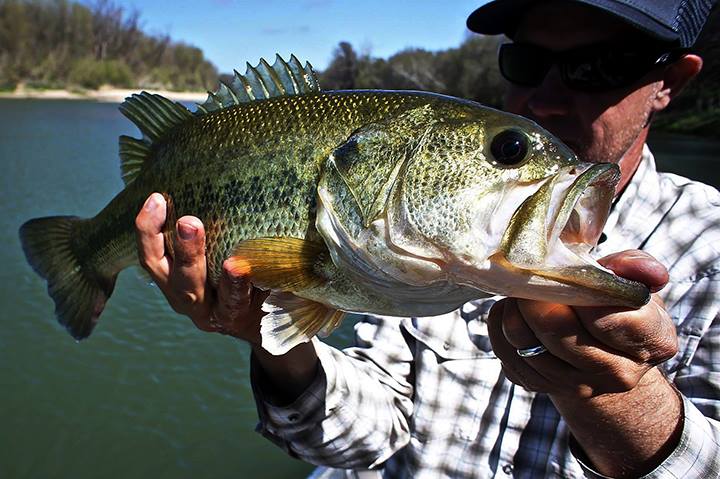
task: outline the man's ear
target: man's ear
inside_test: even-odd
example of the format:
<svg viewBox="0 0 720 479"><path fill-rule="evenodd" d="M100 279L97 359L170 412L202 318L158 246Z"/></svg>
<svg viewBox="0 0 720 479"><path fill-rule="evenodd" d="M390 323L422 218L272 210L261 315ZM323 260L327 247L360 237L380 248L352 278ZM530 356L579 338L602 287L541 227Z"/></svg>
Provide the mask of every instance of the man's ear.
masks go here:
<svg viewBox="0 0 720 479"><path fill-rule="evenodd" d="M653 103L654 111L660 111L667 107L671 100L680 93L690 80L698 74L702 68L703 62L702 58L694 54L687 54L671 64L665 70L662 77L662 84L661 88L657 93Z"/></svg>

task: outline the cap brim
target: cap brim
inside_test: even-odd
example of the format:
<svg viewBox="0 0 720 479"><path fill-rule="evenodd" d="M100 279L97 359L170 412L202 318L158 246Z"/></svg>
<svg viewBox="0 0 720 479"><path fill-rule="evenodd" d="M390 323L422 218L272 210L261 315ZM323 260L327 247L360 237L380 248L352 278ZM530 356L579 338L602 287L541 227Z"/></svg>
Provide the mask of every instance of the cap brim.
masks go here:
<svg viewBox="0 0 720 479"><path fill-rule="evenodd" d="M537 0L494 0L478 8L469 15L466 22L467 28L474 32L488 35L505 34L512 38L519 22L522 18L522 12L530 5L539 1ZM631 7L624 3L611 0L573 0L580 3L603 10L643 32L661 41L672 42L680 41L678 33L643 12Z"/></svg>

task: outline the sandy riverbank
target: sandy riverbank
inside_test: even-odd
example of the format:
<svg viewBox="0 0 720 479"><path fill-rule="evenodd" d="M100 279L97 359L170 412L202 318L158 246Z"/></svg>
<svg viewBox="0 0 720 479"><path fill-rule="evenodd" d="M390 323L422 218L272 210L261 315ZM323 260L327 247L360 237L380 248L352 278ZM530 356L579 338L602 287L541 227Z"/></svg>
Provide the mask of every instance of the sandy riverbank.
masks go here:
<svg viewBox="0 0 720 479"><path fill-rule="evenodd" d="M108 88L104 87L97 90L88 90L80 92L76 92L65 90L39 90L24 88L19 88L11 92L0 92L0 98L35 99L72 100L91 100L95 101L121 103L127 97L133 94L142 91L142 89L126 89ZM152 93L157 93L175 101L181 101L201 103L205 101L207 97L207 93L203 92L181 92L162 90L158 90L146 89Z"/></svg>

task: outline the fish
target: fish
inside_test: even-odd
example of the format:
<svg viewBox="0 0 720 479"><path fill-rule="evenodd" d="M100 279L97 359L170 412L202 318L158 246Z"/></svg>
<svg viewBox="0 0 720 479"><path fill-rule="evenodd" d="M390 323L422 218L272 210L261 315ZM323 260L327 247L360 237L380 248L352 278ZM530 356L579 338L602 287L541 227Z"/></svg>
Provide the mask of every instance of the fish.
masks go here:
<svg viewBox="0 0 720 479"><path fill-rule="evenodd" d="M311 338L330 334L348 312L406 317L443 315L470 300L497 295L583 305L639 308L650 300L647 286L619 277L596 262L591 256L609 213L620 174L617 165L582 163L566 145L530 120L467 100L429 92L376 90L322 90L310 63L302 64L293 54L288 62L278 55L272 67L265 59L218 87L194 112L159 95L143 91L126 98L119 110L137 126L143 137L120 136L119 151L124 188L93 218L58 216L30 219L18 232L28 263L47 283L57 319L77 341L88 337L97 323L121 270L139 262L133 221L151 192L163 193L168 205L164 234L167 254L172 256L177 217L196 215L205 225L209 284L217 285L225 261L230 270L247 275L253 286L269 291L261 324L262 348L280 355Z"/></svg>

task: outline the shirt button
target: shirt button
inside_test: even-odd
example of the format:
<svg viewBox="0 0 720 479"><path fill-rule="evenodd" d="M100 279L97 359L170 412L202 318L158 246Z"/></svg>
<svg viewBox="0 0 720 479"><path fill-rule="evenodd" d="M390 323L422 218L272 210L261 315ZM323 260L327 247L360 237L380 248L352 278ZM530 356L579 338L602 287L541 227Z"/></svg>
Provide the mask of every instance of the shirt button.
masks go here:
<svg viewBox="0 0 720 479"><path fill-rule="evenodd" d="M288 420L292 422L295 422L299 420L300 416L298 413L292 413L288 416Z"/></svg>
<svg viewBox="0 0 720 479"><path fill-rule="evenodd" d="M505 464L502 468L502 470L505 474L510 475L511 475L513 471L513 467L512 464Z"/></svg>
<svg viewBox="0 0 720 479"><path fill-rule="evenodd" d="M443 345L443 349L445 350L449 350L451 348L451 344L449 342L445 342Z"/></svg>

